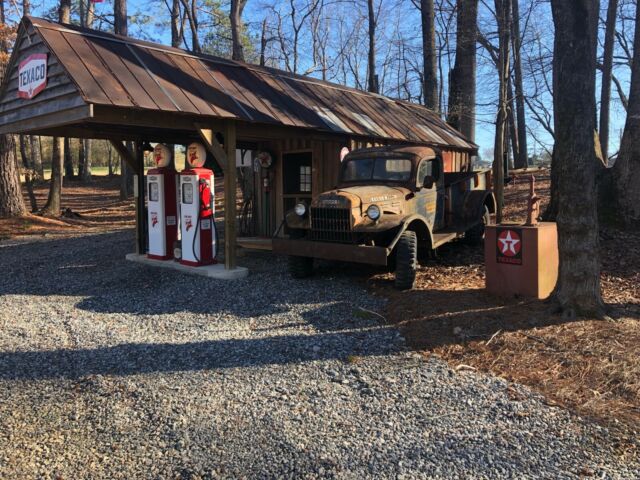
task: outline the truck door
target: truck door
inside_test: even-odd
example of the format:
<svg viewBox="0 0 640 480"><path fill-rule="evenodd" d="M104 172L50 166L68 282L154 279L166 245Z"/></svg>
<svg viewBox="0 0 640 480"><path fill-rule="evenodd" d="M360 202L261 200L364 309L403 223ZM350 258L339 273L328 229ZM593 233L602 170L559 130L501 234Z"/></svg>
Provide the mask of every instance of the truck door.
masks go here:
<svg viewBox="0 0 640 480"><path fill-rule="evenodd" d="M444 216L444 189L441 158L425 159L419 165L417 175L418 196L417 213L426 217L428 224L435 230L442 228Z"/></svg>
<svg viewBox="0 0 640 480"><path fill-rule="evenodd" d="M442 158L438 156L435 160L432 161L433 165L433 174L436 179L437 196L436 203L436 212L434 230L439 230L445 228L446 224L445 210L446 192L444 179L445 175L444 174Z"/></svg>

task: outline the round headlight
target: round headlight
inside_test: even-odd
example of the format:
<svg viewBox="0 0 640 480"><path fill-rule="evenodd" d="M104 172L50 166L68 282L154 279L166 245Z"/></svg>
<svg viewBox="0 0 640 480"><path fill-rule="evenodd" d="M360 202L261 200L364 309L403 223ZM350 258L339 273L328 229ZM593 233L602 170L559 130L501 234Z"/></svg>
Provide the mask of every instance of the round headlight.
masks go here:
<svg viewBox="0 0 640 480"><path fill-rule="evenodd" d="M306 212L306 205L303 203L299 203L297 204L296 204L294 209L295 213L299 216L304 216Z"/></svg>
<svg viewBox="0 0 640 480"><path fill-rule="evenodd" d="M367 216L374 221L380 218L381 214L380 208L376 205L370 205L367 210Z"/></svg>

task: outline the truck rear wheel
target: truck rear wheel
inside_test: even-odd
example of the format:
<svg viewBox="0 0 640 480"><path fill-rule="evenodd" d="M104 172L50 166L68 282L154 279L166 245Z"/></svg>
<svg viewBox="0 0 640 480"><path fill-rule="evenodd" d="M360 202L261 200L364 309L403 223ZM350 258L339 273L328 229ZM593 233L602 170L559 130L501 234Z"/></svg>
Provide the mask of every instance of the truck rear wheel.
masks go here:
<svg viewBox="0 0 640 480"><path fill-rule="evenodd" d="M405 231L401 236L396 246L395 287L401 290L413 289L415 282L417 267L417 240L416 233L412 231Z"/></svg>
<svg viewBox="0 0 640 480"><path fill-rule="evenodd" d="M289 256L289 269L290 273L293 278L298 279L306 278L312 275L313 271L313 258L309 257Z"/></svg>
<svg viewBox="0 0 640 480"><path fill-rule="evenodd" d="M485 226L490 224L490 213L486 205L484 208L483 215L480 222L470 229L465 232L465 239L469 245L480 245L484 239L485 231Z"/></svg>

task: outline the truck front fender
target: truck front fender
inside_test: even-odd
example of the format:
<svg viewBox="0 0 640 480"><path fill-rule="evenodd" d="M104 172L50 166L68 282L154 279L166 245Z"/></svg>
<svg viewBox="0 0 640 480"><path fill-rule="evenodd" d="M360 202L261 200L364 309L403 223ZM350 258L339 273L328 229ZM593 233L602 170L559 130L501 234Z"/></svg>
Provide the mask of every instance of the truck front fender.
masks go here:
<svg viewBox="0 0 640 480"><path fill-rule="evenodd" d="M390 251L394 248L403 233L408 230L414 231L418 237L418 241L420 245L425 245L426 241L429 245L433 245L433 236L432 231L424 217L417 214L415 214L404 218L396 235L388 247Z"/></svg>

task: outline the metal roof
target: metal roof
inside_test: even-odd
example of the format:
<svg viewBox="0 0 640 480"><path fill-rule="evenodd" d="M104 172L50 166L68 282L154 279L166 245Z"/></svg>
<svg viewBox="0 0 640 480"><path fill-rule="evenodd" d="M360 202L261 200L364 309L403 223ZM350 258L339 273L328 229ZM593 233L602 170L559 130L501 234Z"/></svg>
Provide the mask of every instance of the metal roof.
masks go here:
<svg viewBox="0 0 640 480"><path fill-rule="evenodd" d="M238 120L261 124L303 128L374 138L381 138L473 150L478 148L424 106L401 101L335 84L278 70L186 51L162 45L69 25L63 25L32 17L24 17L23 22L32 26L72 80L85 102L91 104Z"/></svg>

